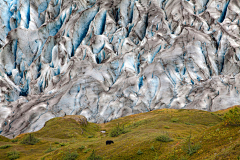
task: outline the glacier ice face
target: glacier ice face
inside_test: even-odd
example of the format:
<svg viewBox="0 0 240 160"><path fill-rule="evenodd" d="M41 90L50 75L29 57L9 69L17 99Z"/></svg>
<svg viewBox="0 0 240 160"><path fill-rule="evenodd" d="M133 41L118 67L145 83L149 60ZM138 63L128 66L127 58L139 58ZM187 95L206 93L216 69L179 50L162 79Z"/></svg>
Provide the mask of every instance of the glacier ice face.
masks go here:
<svg viewBox="0 0 240 160"><path fill-rule="evenodd" d="M12 138L22 133L36 131L42 128L45 122L51 118L67 115L83 115L91 122L103 123L123 116L140 113L162 108L191 109L197 109L209 111L214 111L227 108L240 103L239 91L240 87L240 2L236 0L120 0L81 0L77 1L69 0L0 0L0 68L0 131L1 135Z"/></svg>

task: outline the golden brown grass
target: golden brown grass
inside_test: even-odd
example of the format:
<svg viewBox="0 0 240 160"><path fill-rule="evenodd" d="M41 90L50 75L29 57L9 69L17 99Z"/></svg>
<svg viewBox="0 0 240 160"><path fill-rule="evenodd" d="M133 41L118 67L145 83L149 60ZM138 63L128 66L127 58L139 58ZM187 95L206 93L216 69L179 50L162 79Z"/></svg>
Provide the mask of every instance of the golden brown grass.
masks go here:
<svg viewBox="0 0 240 160"><path fill-rule="evenodd" d="M144 159L148 160L159 159L235 159L240 155L240 127L231 127L223 125L221 118L228 110L211 113L197 110L184 110L163 109L120 118L104 124L98 124L90 123L86 126L82 125L75 120L70 118L56 118L52 119L46 123L44 128L33 134L41 140L35 145L24 145L19 142L23 137L23 135L18 136L19 141L14 143L5 139L0 137L0 146L10 144L11 147L0 150L0 159L7 159L7 152L15 150L20 152L20 159L44 159L62 159L66 153L76 152L79 156L78 159L83 160L88 158L94 149L96 154L105 159L117 160L132 159ZM184 150L184 146L188 145L190 130L191 132L191 145L200 144L201 148L195 153L190 156ZM109 137L110 131L119 124L129 131L116 137ZM168 142L164 142L156 141L156 137L163 134L168 136L174 141ZM113 140L115 144L106 145L106 140ZM55 149L49 153L45 151L51 147ZM106 130L105 134L100 133L101 130ZM139 149L143 154L138 154Z"/></svg>

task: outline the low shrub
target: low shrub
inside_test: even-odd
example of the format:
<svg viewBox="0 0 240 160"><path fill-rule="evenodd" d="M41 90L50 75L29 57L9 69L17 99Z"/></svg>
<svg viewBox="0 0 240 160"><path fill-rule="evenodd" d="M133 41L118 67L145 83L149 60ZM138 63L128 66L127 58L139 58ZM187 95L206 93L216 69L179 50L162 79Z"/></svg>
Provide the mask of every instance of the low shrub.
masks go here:
<svg viewBox="0 0 240 160"><path fill-rule="evenodd" d="M161 135L157 137L156 138L157 141L166 142L170 142L174 140L172 139L167 135Z"/></svg>
<svg viewBox="0 0 240 160"><path fill-rule="evenodd" d="M13 143L18 142L18 139L14 139L10 141Z"/></svg>
<svg viewBox="0 0 240 160"><path fill-rule="evenodd" d="M82 146L78 148L81 149L81 150L85 148L85 146Z"/></svg>
<svg viewBox="0 0 240 160"><path fill-rule="evenodd" d="M54 142L55 144L59 144L59 142Z"/></svg>
<svg viewBox="0 0 240 160"><path fill-rule="evenodd" d="M151 150L154 151L155 151L155 150L154 146L151 146Z"/></svg>
<svg viewBox="0 0 240 160"><path fill-rule="evenodd" d="M122 134L124 134L128 132L128 131L124 129L124 124L121 128L118 122L118 124L117 127L113 128L110 132L110 137L116 137Z"/></svg>
<svg viewBox="0 0 240 160"><path fill-rule="evenodd" d="M199 144L193 144L195 145L190 144L192 145L187 145L182 149L185 150L186 153L191 156L192 155L198 151L201 147L201 145Z"/></svg>
<svg viewBox="0 0 240 160"><path fill-rule="evenodd" d="M138 155L140 155L144 153L139 149L137 152Z"/></svg>
<svg viewBox="0 0 240 160"><path fill-rule="evenodd" d="M51 147L51 144L50 147L44 152L47 153L57 150L56 149Z"/></svg>
<svg viewBox="0 0 240 160"><path fill-rule="evenodd" d="M0 149L5 149L11 147L11 145L2 145L4 146L0 146Z"/></svg>
<svg viewBox="0 0 240 160"><path fill-rule="evenodd" d="M65 160L73 160L77 159L78 155L79 156L77 152L74 152L70 153L72 152L67 152L63 157L62 159Z"/></svg>
<svg viewBox="0 0 240 160"><path fill-rule="evenodd" d="M29 134L27 135L22 139L21 144L33 145L39 142L40 140L36 138L33 134Z"/></svg>
<svg viewBox="0 0 240 160"><path fill-rule="evenodd" d="M93 138L93 135L89 135L91 136L88 136L88 138Z"/></svg>
<svg viewBox="0 0 240 160"><path fill-rule="evenodd" d="M194 144L194 146L191 142L191 136L192 138L191 134L191 130L190 129L190 133L188 141L186 145L184 146L183 147L183 151L184 149L186 153L191 156L193 154L197 152L201 147L201 145L199 144Z"/></svg>
<svg viewBox="0 0 240 160"><path fill-rule="evenodd" d="M60 143L61 148L62 146L66 146L66 144L64 143Z"/></svg>
<svg viewBox="0 0 240 160"><path fill-rule="evenodd" d="M19 152L17 151L12 151L7 153L7 157L11 160L14 160L19 158L20 156L19 157Z"/></svg>
<svg viewBox="0 0 240 160"><path fill-rule="evenodd" d="M168 126L164 126L165 129L170 129L170 127Z"/></svg>
<svg viewBox="0 0 240 160"><path fill-rule="evenodd" d="M86 153L92 149L89 148L84 151L82 152Z"/></svg>
<svg viewBox="0 0 240 160"><path fill-rule="evenodd" d="M173 118L172 117L171 122L174 122L172 123L178 122L179 119L177 118Z"/></svg>
<svg viewBox="0 0 240 160"><path fill-rule="evenodd" d="M95 154L95 150L93 150L91 154L87 159L88 160L102 160L102 157L98 156Z"/></svg>
<svg viewBox="0 0 240 160"><path fill-rule="evenodd" d="M236 126L240 126L240 108L236 107L235 107L231 109L224 115L223 121L224 120L225 125Z"/></svg>

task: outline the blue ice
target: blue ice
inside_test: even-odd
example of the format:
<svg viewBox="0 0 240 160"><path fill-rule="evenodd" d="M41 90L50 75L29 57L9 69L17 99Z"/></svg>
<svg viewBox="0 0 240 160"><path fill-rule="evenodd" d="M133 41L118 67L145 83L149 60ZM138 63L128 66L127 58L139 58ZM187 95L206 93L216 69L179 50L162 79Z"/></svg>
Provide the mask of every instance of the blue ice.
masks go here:
<svg viewBox="0 0 240 160"><path fill-rule="evenodd" d="M99 8L98 7L96 8L97 7L93 8L87 10L83 12L82 13L79 18L78 22L75 23L73 37L73 41L74 51L76 50L82 41L85 37L88 31L89 27L89 26L91 22L94 18L97 13Z"/></svg>
<svg viewBox="0 0 240 160"><path fill-rule="evenodd" d="M222 14L220 16L218 20L218 22L222 23L224 20L226 16L227 10L230 0L228 0L223 6Z"/></svg>
<svg viewBox="0 0 240 160"><path fill-rule="evenodd" d="M106 10L102 10L99 14L100 14L98 18L98 19L95 20L95 24L96 28L95 35L99 35L103 34L105 27L106 19L106 15L107 11Z"/></svg>

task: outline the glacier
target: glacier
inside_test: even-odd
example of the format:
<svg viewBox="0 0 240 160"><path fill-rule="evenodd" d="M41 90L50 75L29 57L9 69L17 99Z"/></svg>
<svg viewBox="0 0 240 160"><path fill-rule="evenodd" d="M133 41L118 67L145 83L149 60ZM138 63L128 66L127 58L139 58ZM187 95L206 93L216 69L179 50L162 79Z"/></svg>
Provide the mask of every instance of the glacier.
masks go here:
<svg viewBox="0 0 240 160"><path fill-rule="evenodd" d="M240 0L234 0L101 0L0 0L0 134L9 138L13 138L22 133L37 131L43 127L46 121L52 118L68 115L84 115L88 121L96 123L104 123L125 116L163 108L186 109L196 109L208 111L214 111L224 109L240 103L240 23Z"/></svg>

